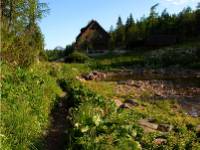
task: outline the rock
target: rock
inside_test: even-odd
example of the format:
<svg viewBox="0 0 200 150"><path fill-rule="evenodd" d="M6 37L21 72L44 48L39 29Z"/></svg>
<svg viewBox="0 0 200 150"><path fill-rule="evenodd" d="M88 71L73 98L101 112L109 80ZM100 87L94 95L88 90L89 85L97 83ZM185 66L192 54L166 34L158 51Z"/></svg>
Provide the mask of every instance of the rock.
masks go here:
<svg viewBox="0 0 200 150"><path fill-rule="evenodd" d="M153 129L143 126L140 126L143 128L143 132L146 133L150 133L157 132L157 130Z"/></svg>
<svg viewBox="0 0 200 150"><path fill-rule="evenodd" d="M120 106L119 108L125 109L129 109L133 108L129 105L125 103L121 105Z"/></svg>
<svg viewBox="0 0 200 150"><path fill-rule="evenodd" d="M126 84L126 81L118 81L117 84Z"/></svg>
<svg viewBox="0 0 200 150"><path fill-rule="evenodd" d="M126 84L130 86L133 86L134 85L134 81L133 80L130 80L126 81Z"/></svg>
<svg viewBox="0 0 200 150"><path fill-rule="evenodd" d="M101 72L96 72L94 75L96 76L98 80L101 80L106 78L106 74Z"/></svg>
<svg viewBox="0 0 200 150"><path fill-rule="evenodd" d="M155 144L158 145L166 144L167 142L167 140L162 138L156 138L154 141Z"/></svg>
<svg viewBox="0 0 200 150"><path fill-rule="evenodd" d="M129 104L133 106L139 106L139 105L135 100L131 99L128 99L124 101L124 103Z"/></svg>
<svg viewBox="0 0 200 150"><path fill-rule="evenodd" d="M158 126L159 125L155 123L151 123L147 120L149 119L140 119L142 120L138 120L140 121L138 122L140 126L145 127L147 127L151 129L157 130Z"/></svg>
<svg viewBox="0 0 200 150"><path fill-rule="evenodd" d="M140 88L142 86L138 83L134 83L131 85L137 88Z"/></svg>
<svg viewBox="0 0 200 150"><path fill-rule="evenodd" d="M81 82L85 82L85 79L78 76L75 78Z"/></svg>
<svg viewBox="0 0 200 150"><path fill-rule="evenodd" d="M196 128L196 132L200 133L200 126L199 124Z"/></svg>
<svg viewBox="0 0 200 150"><path fill-rule="evenodd" d="M96 71L93 71L92 74L94 75L98 75L100 73Z"/></svg>
<svg viewBox="0 0 200 150"><path fill-rule="evenodd" d="M168 124L159 124L158 127L157 131L158 130L164 132L170 132L173 128L173 126Z"/></svg>
<svg viewBox="0 0 200 150"><path fill-rule="evenodd" d="M90 80L94 80L95 77L94 76L91 72L87 77L89 81Z"/></svg>
<svg viewBox="0 0 200 150"><path fill-rule="evenodd" d="M82 77L86 80L93 80L94 78L93 74L91 73L90 73L86 75L82 75Z"/></svg>
<svg viewBox="0 0 200 150"><path fill-rule="evenodd" d="M115 99L114 101L117 107L119 107L123 104L119 99Z"/></svg>
<svg viewBox="0 0 200 150"><path fill-rule="evenodd" d="M95 71L92 72L86 75L82 75L82 77L86 80L98 80L105 79L106 78L106 74L101 72Z"/></svg>

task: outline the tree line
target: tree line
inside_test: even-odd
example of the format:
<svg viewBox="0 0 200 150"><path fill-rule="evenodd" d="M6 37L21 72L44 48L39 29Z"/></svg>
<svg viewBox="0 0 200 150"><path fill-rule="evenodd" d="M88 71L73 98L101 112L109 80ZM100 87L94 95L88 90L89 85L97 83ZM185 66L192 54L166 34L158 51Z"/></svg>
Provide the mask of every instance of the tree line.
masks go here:
<svg viewBox="0 0 200 150"><path fill-rule="evenodd" d="M162 38L164 38L163 40L171 40L171 43L173 43L172 39L174 39L178 42L183 42L185 41L199 39L200 35L200 3L198 3L196 8L197 9L193 10L189 7L183 9L180 13L176 14L169 14L165 8L160 15L156 10L159 4L155 4L155 5L151 7L149 17L143 17L139 20L135 21L131 13L129 17L128 17L124 25L121 18L119 16L115 30L112 25L109 33L111 37L110 39L109 46L111 49L119 49L121 48L130 49L147 44L148 40L152 46L156 42L161 42L160 44L162 45ZM160 41L158 40L160 37Z"/></svg>
<svg viewBox="0 0 200 150"><path fill-rule="evenodd" d="M1 7L0 11L1 17L1 56L4 61L13 66L20 66L25 67L36 61L43 52L44 48L44 38L38 25L38 21L39 21L47 14L49 10L47 4L43 3L38 0L1 0Z"/></svg>

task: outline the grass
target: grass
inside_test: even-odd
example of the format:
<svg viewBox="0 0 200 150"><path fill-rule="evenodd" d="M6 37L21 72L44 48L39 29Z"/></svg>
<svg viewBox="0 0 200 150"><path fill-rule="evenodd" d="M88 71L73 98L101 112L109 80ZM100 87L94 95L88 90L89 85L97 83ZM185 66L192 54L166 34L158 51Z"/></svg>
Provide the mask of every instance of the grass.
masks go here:
<svg viewBox="0 0 200 150"><path fill-rule="evenodd" d="M33 66L29 69L24 69L18 68L15 70L10 69L6 64L2 64L2 71L1 75L2 79L1 84L1 130L1 149L35 149L39 144L40 139L44 129L48 127L49 118L49 114L51 109L55 103L60 93L61 95L61 89L57 85L56 81L48 74L48 70L46 70L45 65L41 65Z"/></svg>
<svg viewBox="0 0 200 150"><path fill-rule="evenodd" d="M141 92L142 95L136 99L137 101L142 107L134 108L136 112L141 114L147 118L154 118L160 122L165 123L169 123L180 126L180 127L187 124L192 124L195 126L199 124L200 124L200 120L198 118L194 118L184 114L184 112L179 106L178 102L175 100L166 99L158 100L152 100L152 98L148 97L152 95L150 94L151 95L144 93L146 92ZM88 87L91 90L95 92L100 94L109 99L118 99L122 101L123 101L128 98L132 98L135 99L134 90L129 92L126 96L123 92L119 93L116 93L116 89L117 84L113 82L108 82L102 81L104 82L98 81L99 82L91 81L87 81L87 82L83 84Z"/></svg>
<svg viewBox="0 0 200 150"><path fill-rule="evenodd" d="M58 84L59 79L67 78L68 79L73 78L78 75L83 71L90 70L86 65L77 64L73 64L67 65L55 63L49 63L41 62L43 63L33 65L27 69L18 68L14 69L3 63L1 65L1 128L1 132L0 136L1 140L1 149L7 150L12 149L41 149L43 145L43 137L44 131L48 128L50 121L49 115L53 107L58 101L58 97L62 94L62 90Z"/></svg>
<svg viewBox="0 0 200 150"><path fill-rule="evenodd" d="M141 149L141 147L144 149L199 149L200 147L199 141L199 137L195 130L195 128L200 122L199 118L193 118L184 114L183 112L175 111L172 109L174 105L177 105L176 102L170 100L160 101L148 101L136 100L139 102L140 106L130 110L119 110L112 101L111 96L109 92L105 93L105 88L112 89L112 84L105 85L106 83L102 83L103 86L99 86L99 82L97 82L97 88L94 83L90 84L84 83L84 86L76 81L68 82L70 81L64 81L69 95L69 101L74 102L74 107L71 112L72 120L72 128L70 134L71 144L68 145L70 149L103 149L107 148L112 149ZM174 125L174 130L169 132L168 134L163 134L158 132L152 133L144 133L142 128L140 128L137 121L142 118L155 118L157 123L165 123ZM159 138L160 137L167 139L167 143L164 145L158 145L153 142L155 138ZM105 95L103 97L99 95Z"/></svg>
<svg viewBox="0 0 200 150"><path fill-rule="evenodd" d="M177 61L171 61L176 59L183 50L178 48L177 52L172 52L177 48L160 50L158 55L152 58L148 56L149 52L143 54L137 53L120 55L114 56L110 55L98 57L83 64L79 64L73 63L69 64L55 63L47 63L43 62L39 64L32 65L29 69L24 69L20 68L14 69L3 63L1 65L1 132L0 136L1 142L1 149L9 150L12 149L41 149L43 140L42 140L44 131L49 127L49 115L53 106L57 103L58 98L62 91L58 83L68 92L68 97L69 104L72 105L71 112L70 110L72 127L70 130L68 148L71 149L142 149L175 149L200 149L199 136L195 131L195 126L200 124L199 118L194 118L187 116L181 111L172 109L177 103L170 100L160 101L147 101L149 93L143 93L145 99L137 99L140 106L130 110L118 110L112 99L118 98L122 100L126 97L121 93L116 94L114 89L116 85L114 82L90 82L80 83L75 77L92 70L111 70L120 69L124 67L135 68L133 67L155 68L175 66L198 69L199 59L194 58L193 50L191 54L187 53L188 64L181 65L185 58L185 54ZM175 125L175 130L165 135L158 133L153 133L147 134L138 126L137 121L141 118L149 118L147 117L155 118L158 123L169 123ZM163 145L157 145L152 141L158 137L163 137L167 139L167 144ZM169 58L170 65L164 64ZM134 93L130 93L127 98L131 98ZM168 55L167 60L163 61L165 55ZM152 56L155 52L151 52Z"/></svg>
<svg viewBox="0 0 200 150"><path fill-rule="evenodd" d="M105 70L109 70L125 68L153 68L153 69L170 67L194 69L200 69L200 51L199 47L200 47L199 43L195 43L195 44L190 43L190 44L181 45L177 45L172 47L168 47L147 51L141 50L141 53L139 50L124 54L119 55L117 54L109 53L106 55L93 57L95 61L92 62L90 66L92 69Z"/></svg>
<svg viewBox="0 0 200 150"><path fill-rule="evenodd" d="M134 114L130 112L118 113L117 109L112 101L106 100L105 98L90 90L76 81L72 80L73 81L64 80L66 89L69 95L69 101L73 102L74 106L71 112L71 120L72 126L70 134L69 134L71 141L68 146L69 149L105 149L109 148L110 149L122 149L120 148L127 149L141 149L141 145L139 143L136 138L136 127L133 123L135 119ZM126 118L130 115L131 119Z"/></svg>

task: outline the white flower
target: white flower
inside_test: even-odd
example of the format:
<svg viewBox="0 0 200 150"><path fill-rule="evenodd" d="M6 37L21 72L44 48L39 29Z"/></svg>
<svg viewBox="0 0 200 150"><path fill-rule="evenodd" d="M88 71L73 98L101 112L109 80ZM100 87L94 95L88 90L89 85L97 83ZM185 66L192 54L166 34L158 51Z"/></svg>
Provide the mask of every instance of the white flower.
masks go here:
<svg viewBox="0 0 200 150"><path fill-rule="evenodd" d="M80 124L79 123L75 123L75 127L78 128Z"/></svg>
<svg viewBox="0 0 200 150"><path fill-rule="evenodd" d="M94 122L96 126L100 126L99 125L101 121L101 119L99 115L95 116L93 116L93 122Z"/></svg>
<svg viewBox="0 0 200 150"><path fill-rule="evenodd" d="M81 129L82 134L83 133L88 131L89 129L89 127L87 126L82 128Z"/></svg>

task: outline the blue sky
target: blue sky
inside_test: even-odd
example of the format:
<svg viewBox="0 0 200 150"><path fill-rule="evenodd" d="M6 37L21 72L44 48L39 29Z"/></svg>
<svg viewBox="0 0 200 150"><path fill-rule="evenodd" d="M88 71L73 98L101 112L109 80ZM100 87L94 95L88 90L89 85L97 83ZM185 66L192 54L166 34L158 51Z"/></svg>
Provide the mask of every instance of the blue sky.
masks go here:
<svg viewBox="0 0 200 150"><path fill-rule="evenodd" d="M115 26L118 16L122 17L123 22L125 22L127 17L132 12L134 19L138 19L145 15L146 16L148 15L150 7L156 3L160 3L158 10L160 13L163 9L167 8L168 12L172 13L176 13L182 10L184 7L189 6L195 8L197 4L200 0L42 0L40 1L48 3L50 10L50 14L46 17L39 23L45 38L45 49L52 49L56 47L56 46L60 46L64 47L68 44L71 44L79 33L81 28L87 25L88 22L92 19L96 20L107 30L109 30L110 26L113 25Z"/></svg>

